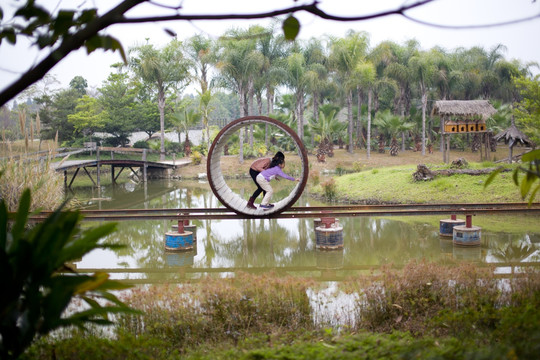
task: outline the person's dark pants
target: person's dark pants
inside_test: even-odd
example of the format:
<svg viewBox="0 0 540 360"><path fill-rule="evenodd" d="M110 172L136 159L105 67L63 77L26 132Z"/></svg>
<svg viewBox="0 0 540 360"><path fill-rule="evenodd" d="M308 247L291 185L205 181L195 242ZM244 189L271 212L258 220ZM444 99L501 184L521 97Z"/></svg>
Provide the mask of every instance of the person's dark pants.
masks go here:
<svg viewBox="0 0 540 360"><path fill-rule="evenodd" d="M261 193L262 191L264 197L265 194L266 196L266 191L263 190L257 182L256 179L257 175L261 172L259 172L250 168L250 175L253 180L253 181L257 187L251 198L253 199L253 202Z"/></svg>

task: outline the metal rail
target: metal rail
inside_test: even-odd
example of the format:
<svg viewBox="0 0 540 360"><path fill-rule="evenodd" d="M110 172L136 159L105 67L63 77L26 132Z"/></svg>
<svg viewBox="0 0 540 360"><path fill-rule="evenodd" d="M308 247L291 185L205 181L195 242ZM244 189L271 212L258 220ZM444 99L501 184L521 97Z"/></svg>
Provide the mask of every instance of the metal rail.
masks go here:
<svg viewBox="0 0 540 360"><path fill-rule="evenodd" d="M87 221L95 221L150 220L231 220L262 218L317 218L323 215L327 217L391 216L420 216L425 215L482 214L500 215L517 214L540 214L540 203L535 203L530 206L526 203L445 204L418 204L372 205L348 205L293 207L284 212L261 217L235 213L225 208L162 209L126 209L104 210L80 210ZM42 212L29 218L38 221L47 216L51 212Z"/></svg>

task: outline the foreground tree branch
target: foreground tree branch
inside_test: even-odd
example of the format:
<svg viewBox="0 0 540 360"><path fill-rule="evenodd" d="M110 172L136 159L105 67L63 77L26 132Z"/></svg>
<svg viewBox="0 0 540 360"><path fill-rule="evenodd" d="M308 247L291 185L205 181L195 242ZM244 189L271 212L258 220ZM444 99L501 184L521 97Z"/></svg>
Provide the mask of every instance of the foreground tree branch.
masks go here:
<svg viewBox="0 0 540 360"><path fill-rule="evenodd" d="M146 0L126 0L105 14L94 19L83 25L81 29L71 34L66 30L60 45L36 65L30 69L17 80L0 93L0 108L28 87L39 80L45 75L57 64L73 51L80 49L89 40L96 36L101 31L114 24L127 24L151 22L159 22L179 20L185 21L208 20L260 19L290 14L301 11L305 11L324 19L336 21L360 21L397 14L402 14L406 11L429 3L435 0L423 0L391 10L364 16L342 17L328 14L319 8L317 1L307 5L289 7L269 12L242 14L200 15L179 15L135 18L131 19L125 18L124 14L131 9L141 4L150 1ZM115 50L115 48L103 44L100 48L111 49ZM31 2L29 2L18 10L21 10ZM9 34L14 37L18 34ZM34 29L36 34L39 29ZM20 32L18 36L24 36Z"/></svg>

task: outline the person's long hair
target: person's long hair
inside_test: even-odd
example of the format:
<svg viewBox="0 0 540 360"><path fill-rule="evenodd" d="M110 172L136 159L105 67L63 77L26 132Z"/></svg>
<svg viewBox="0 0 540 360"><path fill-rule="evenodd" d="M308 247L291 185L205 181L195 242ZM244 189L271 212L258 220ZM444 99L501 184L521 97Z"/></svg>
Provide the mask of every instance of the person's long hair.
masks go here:
<svg viewBox="0 0 540 360"><path fill-rule="evenodd" d="M279 165L283 163L284 163L284 158L278 158L274 157L271 162L268 168L269 169Z"/></svg>

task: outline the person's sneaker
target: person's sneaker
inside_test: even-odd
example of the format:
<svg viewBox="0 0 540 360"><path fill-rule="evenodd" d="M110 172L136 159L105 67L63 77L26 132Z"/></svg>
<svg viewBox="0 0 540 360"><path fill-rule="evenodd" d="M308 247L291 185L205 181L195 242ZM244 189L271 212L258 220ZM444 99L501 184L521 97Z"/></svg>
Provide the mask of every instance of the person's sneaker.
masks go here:
<svg viewBox="0 0 540 360"><path fill-rule="evenodd" d="M252 209L257 209L257 207L250 203L249 202L246 206L247 208Z"/></svg>
<svg viewBox="0 0 540 360"><path fill-rule="evenodd" d="M268 210L272 208L273 207L269 205L265 205L261 204L260 206L259 204L259 208L262 208L264 210Z"/></svg>
<svg viewBox="0 0 540 360"><path fill-rule="evenodd" d="M272 203L268 204L269 207L274 207L274 204L270 204Z"/></svg>

